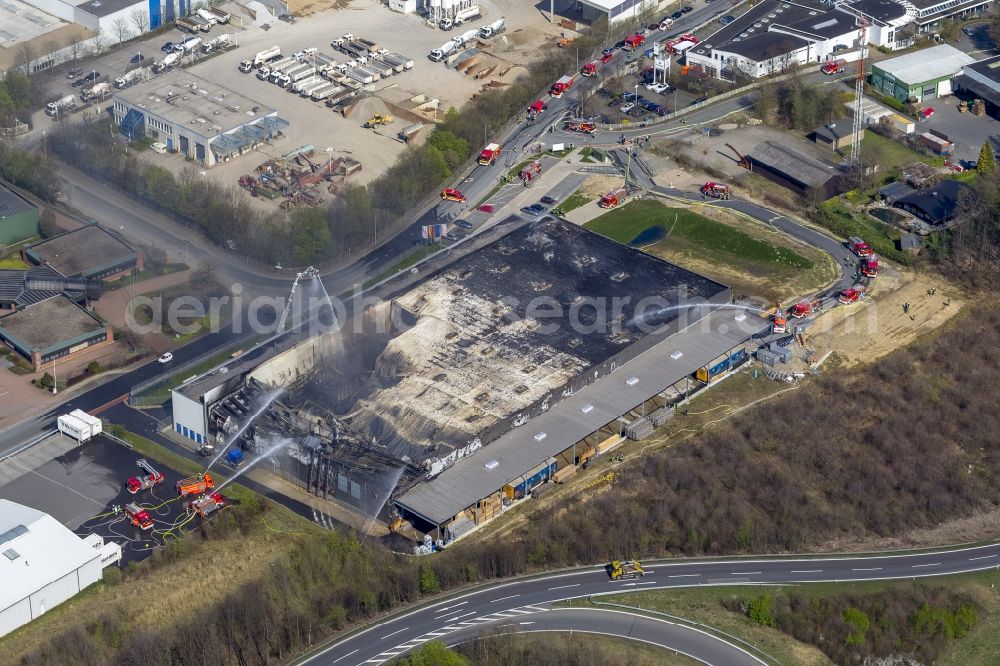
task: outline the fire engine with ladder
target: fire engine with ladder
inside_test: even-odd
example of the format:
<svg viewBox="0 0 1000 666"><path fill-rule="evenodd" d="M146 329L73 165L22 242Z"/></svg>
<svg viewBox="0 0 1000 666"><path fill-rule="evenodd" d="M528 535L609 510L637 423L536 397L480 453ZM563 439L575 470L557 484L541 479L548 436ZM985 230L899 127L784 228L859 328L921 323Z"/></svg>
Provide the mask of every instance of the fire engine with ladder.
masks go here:
<svg viewBox="0 0 1000 666"><path fill-rule="evenodd" d="M126 484L126 488L128 492L134 495L141 491L149 489L163 482L164 478L163 474L159 472L145 459L139 459L136 463L142 474L127 479Z"/></svg>

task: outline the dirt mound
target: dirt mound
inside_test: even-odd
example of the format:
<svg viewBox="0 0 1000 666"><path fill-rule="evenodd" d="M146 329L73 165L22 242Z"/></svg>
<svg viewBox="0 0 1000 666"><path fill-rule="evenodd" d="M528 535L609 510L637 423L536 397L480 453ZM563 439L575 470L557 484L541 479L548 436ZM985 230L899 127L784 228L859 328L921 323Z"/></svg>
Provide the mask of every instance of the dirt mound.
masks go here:
<svg viewBox="0 0 1000 666"><path fill-rule="evenodd" d="M384 115L391 113L386 103L380 98L373 96L361 98L354 104L344 107L343 114L345 118L352 118L356 117L362 122L376 114Z"/></svg>

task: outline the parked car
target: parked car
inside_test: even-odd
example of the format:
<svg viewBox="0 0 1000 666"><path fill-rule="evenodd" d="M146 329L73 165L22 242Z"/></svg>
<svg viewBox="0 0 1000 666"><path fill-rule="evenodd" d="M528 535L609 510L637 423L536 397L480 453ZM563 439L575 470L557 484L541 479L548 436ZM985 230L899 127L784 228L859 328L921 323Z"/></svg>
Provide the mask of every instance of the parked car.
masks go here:
<svg viewBox="0 0 1000 666"><path fill-rule="evenodd" d="M469 222L463 219L459 219L454 221L455 226L464 229L472 229L473 225Z"/></svg>
<svg viewBox="0 0 1000 666"><path fill-rule="evenodd" d="M100 78L101 74L95 70L86 75L83 79L84 82L90 82L95 81Z"/></svg>
<svg viewBox="0 0 1000 666"><path fill-rule="evenodd" d="M680 11L676 11L671 14L671 19L676 20L680 19L683 15L684 14Z"/></svg>
<svg viewBox="0 0 1000 666"><path fill-rule="evenodd" d="M482 212L490 213L494 212L494 204L484 204L480 206L479 205L478 210Z"/></svg>
<svg viewBox="0 0 1000 666"><path fill-rule="evenodd" d="M540 204L533 204L533 205L524 207L520 210L524 213L530 216L538 216L545 212L545 207Z"/></svg>
<svg viewBox="0 0 1000 666"><path fill-rule="evenodd" d="M635 104L631 102L628 102L619 109L622 114L628 114L635 108Z"/></svg>
<svg viewBox="0 0 1000 666"><path fill-rule="evenodd" d="M140 53L135 54L137 55L132 56L131 60L130 58L130 63L135 64L142 62L146 58Z"/></svg>
<svg viewBox="0 0 1000 666"><path fill-rule="evenodd" d="M658 23L652 23L647 26L647 31L652 32L654 32L660 29L660 24Z"/></svg>
<svg viewBox="0 0 1000 666"><path fill-rule="evenodd" d="M543 196L540 200L541 203L547 205L553 205L556 203L556 199L550 196Z"/></svg>
<svg viewBox="0 0 1000 666"><path fill-rule="evenodd" d="M651 83L645 86L646 89L650 91L658 94L662 94L671 90L671 88L668 84L664 83L657 82L655 83Z"/></svg>
<svg viewBox="0 0 1000 666"><path fill-rule="evenodd" d="M71 80L79 77L81 73L82 75L83 69L74 67L66 72L66 78Z"/></svg>
<svg viewBox="0 0 1000 666"><path fill-rule="evenodd" d="M168 41L160 47L160 51L166 53L170 53L174 48L174 44L172 41Z"/></svg>
<svg viewBox="0 0 1000 666"><path fill-rule="evenodd" d="M691 13L689 12L693 11L693 7L689 6L683 6L680 11L684 14Z"/></svg>
<svg viewBox="0 0 1000 666"><path fill-rule="evenodd" d="M168 363L173 360L173 356L171 352L166 352L159 357L158 360L159 363L164 364Z"/></svg>
<svg viewBox="0 0 1000 666"><path fill-rule="evenodd" d="M730 24L736 20L734 16L730 15L726 15L719 19L719 23L724 26Z"/></svg>
<svg viewBox="0 0 1000 666"><path fill-rule="evenodd" d="M87 82L82 78L75 80L71 85L72 88L77 88L82 86Z"/></svg>

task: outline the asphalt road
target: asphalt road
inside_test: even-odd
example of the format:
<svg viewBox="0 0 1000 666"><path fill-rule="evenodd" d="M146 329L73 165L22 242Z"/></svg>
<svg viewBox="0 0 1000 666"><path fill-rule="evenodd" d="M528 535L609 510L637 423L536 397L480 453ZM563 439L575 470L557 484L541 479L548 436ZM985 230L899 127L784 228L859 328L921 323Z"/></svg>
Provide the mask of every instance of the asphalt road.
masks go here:
<svg viewBox="0 0 1000 666"><path fill-rule="evenodd" d="M1000 542L979 547L901 555L772 559L700 560L681 561L673 560L646 563L646 576L639 579L611 581L602 565L496 583L382 620L299 661L310 666L380 664L429 640L450 641L452 634L495 621L518 617L518 622L528 622L548 613L548 605L566 599L608 594L707 585L739 585L861 581L927 577L1000 568L1000 546ZM708 663L729 666L730 661L710 661L698 654L691 655ZM670 644L666 630L661 627L659 644Z"/></svg>
<svg viewBox="0 0 1000 666"><path fill-rule="evenodd" d="M703 631L669 621L617 610L582 608L558 608L524 618L518 613L505 613L509 618L467 627L448 635L446 645L451 647L476 640L482 631L516 633L560 632L579 633L625 638L655 645L709 664L724 664L728 666L759 666L765 663L746 651Z"/></svg>

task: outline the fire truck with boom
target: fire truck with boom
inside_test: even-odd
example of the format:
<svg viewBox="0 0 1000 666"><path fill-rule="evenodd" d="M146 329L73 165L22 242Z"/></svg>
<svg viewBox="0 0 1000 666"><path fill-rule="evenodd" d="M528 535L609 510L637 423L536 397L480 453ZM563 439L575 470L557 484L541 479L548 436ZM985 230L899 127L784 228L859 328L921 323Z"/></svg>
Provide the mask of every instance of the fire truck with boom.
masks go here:
<svg viewBox="0 0 1000 666"><path fill-rule="evenodd" d="M574 85L574 77L566 75L568 76L563 76L553 84L550 90L550 95L555 98L559 98Z"/></svg>
<svg viewBox="0 0 1000 666"><path fill-rule="evenodd" d="M578 132L588 134L592 136L595 136L597 132L597 128L595 123L588 121L571 120L566 122L564 129L568 131Z"/></svg>
<svg viewBox="0 0 1000 666"><path fill-rule="evenodd" d="M145 459L139 459L136 464L143 473L137 476L129 478L126 482L126 487L129 493L134 495L143 490L147 490L164 481L164 475L159 472Z"/></svg>
<svg viewBox="0 0 1000 666"><path fill-rule="evenodd" d="M195 495L202 494L215 487L214 480L210 474L206 473L180 480L176 485L179 496Z"/></svg>
<svg viewBox="0 0 1000 666"><path fill-rule="evenodd" d="M482 150L477 161L481 165L485 165L492 166L500 156L502 150L499 144L495 143L490 143Z"/></svg>
<svg viewBox="0 0 1000 666"><path fill-rule="evenodd" d="M710 181L704 184L700 190L702 195L718 199L730 199L730 187L727 185Z"/></svg>
<svg viewBox="0 0 1000 666"><path fill-rule="evenodd" d="M877 277L879 270L879 260L877 256L873 254L871 254L862 261L861 272L866 278L873 278Z"/></svg>
<svg viewBox="0 0 1000 666"><path fill-rule="evenodd" d="M134 503L128 503L123 509L126 516L133 526L137 527L143 530L147 530L153 527L153 521L148 512Z"/></svg>
<svg viewBox="0 0 1000 666"><path fill-rule="evenodd" d="M540 176L542 169L542 165L540 161L535 161L525 166L519 174L519 178L520 178L525 187L530 187L533 180Z"/></svg>
<svg viewBox="0 0 1000 666"><path fill-rule="evenodd" d="M598 204L602 208L610 209L616 207L625 203L627 195L625 188L620 188L602 196Z"/></svg>
<svg viewBox="0 0 1000 666"><path fill-rule="evenodd" d="M226 505L223 496L217 492L206 495L202 495L185 503L185 510L190 514L196 514L203 518L205 518L212 513Z"/></svg>

